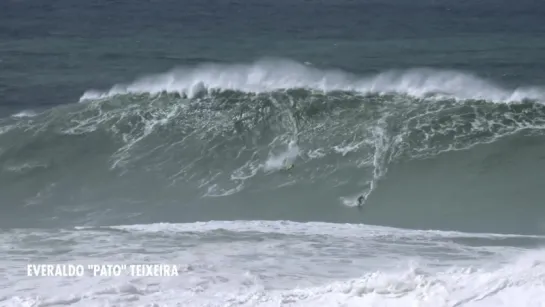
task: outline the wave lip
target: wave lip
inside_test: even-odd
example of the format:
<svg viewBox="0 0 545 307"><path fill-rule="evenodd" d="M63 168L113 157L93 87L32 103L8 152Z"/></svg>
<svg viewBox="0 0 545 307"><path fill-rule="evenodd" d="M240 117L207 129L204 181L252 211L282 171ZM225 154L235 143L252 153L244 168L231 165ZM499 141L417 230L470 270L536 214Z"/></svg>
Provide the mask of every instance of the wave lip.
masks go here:
<svg viewBox="0 0 545 307"><path fill-rule="evenodd" d="M158 94L163 92L178 93L185 97L191 98L204 92L229 90L254 93L259 93L299 88L329 92L334 91L351 91L363 94L379 94L396 93L425 98L430 96L463 100L484 100L498 102L516 102L526 100L545 102L545 89L537 87L523 87L512 89L507 89L469 73L457 71L426 68L417 68L405 70L390 70L371 76L363 77L340 70L324 70L289 60L273 60L267 59L248 64L203 64L195 67L178 68L166 73L145 77L125 85L115 85L108 91L88 90L81 96L80 102L91 100L103 99L117 95L136 94Z"/></svg>

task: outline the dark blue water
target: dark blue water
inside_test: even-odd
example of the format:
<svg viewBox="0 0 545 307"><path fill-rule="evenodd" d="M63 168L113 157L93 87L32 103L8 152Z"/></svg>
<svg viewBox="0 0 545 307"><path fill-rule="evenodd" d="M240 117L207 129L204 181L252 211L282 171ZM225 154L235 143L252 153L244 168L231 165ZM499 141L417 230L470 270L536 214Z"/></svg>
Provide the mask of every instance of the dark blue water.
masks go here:
<svg viewBox="0 0 545 307"><path fill-rule="evenodd" d="M164 71L178 65L212 62L245 62L269 56L286 58L359 73L376 72L391 68L407 68L421 66L467 70L498 80L515 84L541 84L544 79L542 72L545 67L545 4L540 1L442 1L428 0L406 1L393 0L377 1L303 1L299 0L227 1L166 0L162 1L41 1L23 0L0 2L0 102L2 110L30 108L34 106L74 103L87 88L106 87L131 80L136 76Z"/></svg>

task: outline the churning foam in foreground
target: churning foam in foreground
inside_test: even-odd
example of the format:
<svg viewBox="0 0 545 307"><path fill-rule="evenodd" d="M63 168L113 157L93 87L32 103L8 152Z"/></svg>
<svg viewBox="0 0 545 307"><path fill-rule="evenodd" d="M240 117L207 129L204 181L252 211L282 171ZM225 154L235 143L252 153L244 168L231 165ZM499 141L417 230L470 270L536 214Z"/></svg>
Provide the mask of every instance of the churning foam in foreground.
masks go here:
<svg viewBox="0 0 545 307"><path fill-rule="evenodd" d="M286 89L301 88L324 91L355 91L363 94L374 93L397 93L420 97L424 97L431 94L443 97L465 100L469 99L508 102L520 101L526 99L540 101L545 101L545 92L543 88L531 87L512 89L505 89L471 74L457 71L420 68L401 71L394 70L367 77L362 77L339 70L323 70L288 60L262 60L249 64L234 64L230 65L214 64L205 64L192 68L179 68L163 74L146 77L127 85L116 85L106 92L92 90L86 91L79 101L99 99L115 95L131 93L146 93L155 94L163 92L176 92L191 97L204 91L223 90L232 90L259 93Z"/></svg>
<svg viewBox="0 0 545 307"><path fill-rule="evenodd" d="M48 306L61 304L79 306L103 304L133 306L411 306L447 307L462 306L545 306L545 249L529 250L500 244L499 238L523 239L531 236L513 236L432 231L417 231L364 225L321 223L299 223L287 221L213 221L198 223L137 225L40 231L16 230L0 236L2 245L24 254L34 250L27 258L13 257L2 259L11 280L0 280L0 302L10 306ZM123 275L118 277L50 278L30 278L21 273L20 267L29 262L43 262L43 252L48 253L48 263L117 263L124 261L143 263L176 263L181 267L178 277L156 277L136 278ZM459 238L490 239L489 249L455 240ZM462 257L471 262L460 262ZM374 265L391 263L384 267ZM356 257L362 250L364 255Z"/></svg>
<svg viewBox="0 0 545 307"><path fill-rule="evenodd" d="M182 293L180 298L167 298L172 304L182 301L193 306L301 306L416 306L428 307L483 306L490 307L513 306L545 306L545 265L543 261L544 251L524 255L519 259L497 270L483 270L476 268L454 268L439 272L432 272L424 268L411 268L400 271L368 273L359 278L333 282L322 286L287 290L268 290L259 285L258 279L247 276L247 283L253 285L244 291L223 291L218 289L213 293L206 291L210 295L198 295L202 288Z"/></svg>
<svg viewBox="0 0 545 307"><path fill-rule="evenodd" d="M526 255L520 259L497 270L482 270L471 268L455 268L445 271L433 273L424 269L414 268L403 271L391 272L377 272L365 274L360 278L334 282L323 286L282 291L272 291L257 287L244 293L225 292L218 290L215 301L208 299L204 296L196 296L196 301L187 300L186 302L200 306L211 304L221 306L333 306L420 306L424 307L485 306L495 307L506 306L545 306L545 266L542 259L545 254L541 251Z"/></svg>
<svg viewBox="0 0 545 307"><path fill-rule="evenodd" d="M238 285L232 283L225 278L218 277L186 289L179 280L149 280L147 285L144 280L138 282L118 279L109 281L103 280L95 285L81 283L72 286L67 283L61 288L48 288L51 293L58 293L48 298L42 297L29 298L15 296L8 299L5 306L48 306L57 305L88 306L98 304L116 304L121 303L125 306L268 306L306 306L310 307L321 306L410 306L433 307L477 306L496 307L530 306L534 307L545 306L545 272L542 259L545 253L529 255L498 270L490 271L467 268L459 268L434 274L416 268L395 272L378 272L366 274L360 278L335 282L315 287L305 287L288 290L277 290L267 289L262 285L259 277L251 274L239 276ZM85 294L62 294L67 292Z"/></svg>

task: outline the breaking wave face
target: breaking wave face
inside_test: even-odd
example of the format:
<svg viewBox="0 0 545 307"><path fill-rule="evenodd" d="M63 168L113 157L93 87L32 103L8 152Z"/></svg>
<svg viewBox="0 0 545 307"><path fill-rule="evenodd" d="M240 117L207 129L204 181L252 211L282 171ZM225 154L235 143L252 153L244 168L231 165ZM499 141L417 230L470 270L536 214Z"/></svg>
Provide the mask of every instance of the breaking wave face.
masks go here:
<svg viewBox="0 0 545 307"><path fill-rule="evenodd" d="M372 223L403 227L510 232L545 232L545 221L539 217L545 210L541 204L544 194L541 187L543 159L540 149L545 123L545 91L538 87L507 88L464 72L424 69L385 72L372 76L358 76L338 70L323 70L290 61L264 60L250 64L230 65L208 64L141 79L128 85L117 85L107 91L89 90L80 98L80 104L66 105L28 116L13 116L0 122L0 158L3 168L0 178L0 202L11 207L2 222L7 225L86 224L177 222L216 219L282 219ZM361 215L353 208L358 195L364 195L365 204ZM290 171L285 170L286 163L296 165Z"/></svg>

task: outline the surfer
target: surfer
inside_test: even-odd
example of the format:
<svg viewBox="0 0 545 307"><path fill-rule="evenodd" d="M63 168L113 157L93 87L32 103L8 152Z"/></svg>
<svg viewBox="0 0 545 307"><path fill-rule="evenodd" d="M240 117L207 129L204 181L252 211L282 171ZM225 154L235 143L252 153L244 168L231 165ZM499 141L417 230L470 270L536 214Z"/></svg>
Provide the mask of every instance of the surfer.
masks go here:
<svg viewBox="0 0 545 307"><path fill-rule="evenodd" d="M289 164L285 167L285 170L291 170L294 166L295 165L291 163Z"/></svg>
<svg viewBox="0 0 545 307"><path fill-rule="evenodd" d="M364 196L362 195L360 195L357 200L358 202L357 206L358 206L359 209L361 209L363 205L364 200Z"/></svg>

